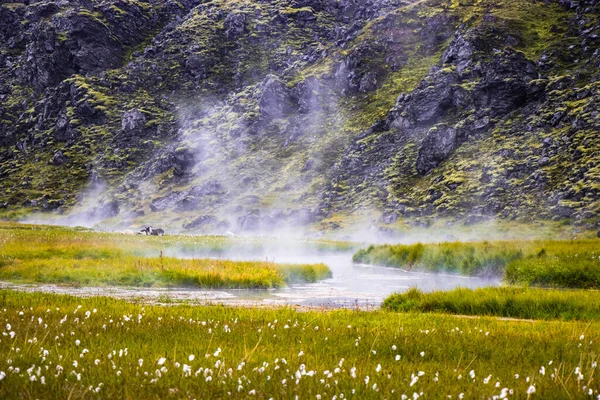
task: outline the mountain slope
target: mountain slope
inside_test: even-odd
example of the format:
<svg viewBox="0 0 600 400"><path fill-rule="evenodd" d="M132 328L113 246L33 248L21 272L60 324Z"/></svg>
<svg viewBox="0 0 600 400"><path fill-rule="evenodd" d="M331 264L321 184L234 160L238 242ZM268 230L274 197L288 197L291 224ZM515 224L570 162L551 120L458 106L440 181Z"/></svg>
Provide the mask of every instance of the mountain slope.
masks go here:
<svg viewBox="0 0 600 400"><path fill-rule="evenodd" d="M256 230L324 221L325 226L337 226L338 215L372 214L385 224L408 217L426 223L439 216L473 222L492 217L522 220L565 218L590 227L597 223L600 210L600 158L598 70L600 63L600 9L596 1L399 1L334 0L170 2L122 1L36 2L0 4L0 81L0 203L9 210L19 209L70 212L72 221L92 223L108 218L126 225L161 220L175 228L195 231Z"/></svg>

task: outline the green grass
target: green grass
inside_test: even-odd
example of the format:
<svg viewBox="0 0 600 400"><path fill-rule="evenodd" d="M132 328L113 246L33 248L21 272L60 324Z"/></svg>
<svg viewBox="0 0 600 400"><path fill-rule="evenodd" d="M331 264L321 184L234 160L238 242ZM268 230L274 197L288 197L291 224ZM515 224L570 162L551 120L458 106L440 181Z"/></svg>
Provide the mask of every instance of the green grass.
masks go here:
<svg viewBox="0 0 600 400"><path fill-rule="evenodd" d="M498 288L467 289L461 288L450 291L443 291L424 293L416 289L412 289L407 292L394 294L385 299L382 307L391 311L429 313L427 312L467 315L498 316L502 317L531 319L590 320L600 321L600 292L596 291L575 290L567 291L521 288L502 287Z"/></svg>
<svg viewBox="0 0 600 400"><path fill-rule="evenodd" d="M136 236L94 232L85 229L7 224L0 224L0 241L2 248L0 255L0 280L33 283L52 283L89 286L108 285L143 286L185 286L211 288L277 288L293 282L314 282L331 276L329 269L323 264L304 265L294 264L278 264L268 261L235 261L201 258L178 258L166 255L179 254L191 256L220 254L233 242L224 237L185 237L181 236L155 237ZM263 248L260 241L243 243L236 250L252 252Z"/></svg>
<svg viewBox="0 0 600 400"><path fill-rule="evenodd" d="M443 271L475 276L502 276L507 283L530 286L573 288L600 288L600 241L595 239L562 241L554 240L481 242L465 243L457 242L453 243L371 246L356 252L353 258L354 262L409 269L439 272Z"/></svg>
<svg viewBox="0 0 600 400"><path fill-rule="evenodd" d="M353 398L368 399L413 397L413 392L428 398L457 398L461 392L465 398L488 398L512 391L510 398L588 398L588 390L597 397L599 385L596 379L600 325L596 322L527 322L490 319L461 319L452 316L379 312L338 311L326 313L296 311L289 309L250 309L221 307L161 306L134 304L107 298L80 298L47 294L4 291L0 294L0 317L4 334L0 337L0 397L6 399L30 397L50 399L107 398L295 398ZM527 397L526 391L533 385L536 394Z"/></svg>

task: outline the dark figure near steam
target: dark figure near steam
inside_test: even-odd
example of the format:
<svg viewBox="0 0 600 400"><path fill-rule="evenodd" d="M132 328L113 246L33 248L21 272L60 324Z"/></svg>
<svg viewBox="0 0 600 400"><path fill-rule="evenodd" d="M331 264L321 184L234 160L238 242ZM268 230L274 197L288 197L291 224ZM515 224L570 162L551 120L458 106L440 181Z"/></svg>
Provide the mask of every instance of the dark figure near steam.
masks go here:
<svg viewBox="0 0 600 400"><path fill-rule="evenodd" d="M164 234L164 230L159 228L156 228L156 229L151 226L149 226L142 229L137 234L146 235L163 236Z"/></svg>

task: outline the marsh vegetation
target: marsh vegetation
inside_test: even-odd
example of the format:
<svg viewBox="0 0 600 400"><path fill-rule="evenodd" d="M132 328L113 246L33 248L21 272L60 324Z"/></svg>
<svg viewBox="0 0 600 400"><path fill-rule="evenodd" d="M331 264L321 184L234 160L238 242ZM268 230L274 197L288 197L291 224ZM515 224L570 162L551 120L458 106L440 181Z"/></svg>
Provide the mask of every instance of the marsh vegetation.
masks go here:
<svg viewBox="0 0 600 400"><path fill-rule="evenodd" d="M465 243L461 242L403 245L372 245L355 253L353 258L354 262L432 272L447 272L475 276L502 276L506 283L533 286L565 288L600 288L600 241L595 239L564 241L553 240L478 242Z"/></svg>
<svg viewBox="0 0 600 400"><path fill-rule="evenodd" d="M84 229L75 229L46 226L33 226L3 223L0 227L0 240L2 247L0 258L0 279L23 283L53 283L90 286L107 285L138 286L168 286L214 288L277 288L293 282L313 282L330 277L331 273L324 264L280 264L269 261L233 261L206 257L235 249L230 238L214 236L210 237L174 236L168 237L132 236L110 233L99 233ZM258 239L238 240L237 246L251 252L262 245ZM185 257L165 256L169 254L181 254Z"/></svg>

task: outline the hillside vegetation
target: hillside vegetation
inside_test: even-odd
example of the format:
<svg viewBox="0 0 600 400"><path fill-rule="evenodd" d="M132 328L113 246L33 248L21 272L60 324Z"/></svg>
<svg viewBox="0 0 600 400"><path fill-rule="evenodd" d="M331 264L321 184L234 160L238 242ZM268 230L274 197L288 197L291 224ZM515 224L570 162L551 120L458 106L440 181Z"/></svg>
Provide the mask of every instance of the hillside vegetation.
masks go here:
<svg viewBox="0 0 600 400"><path fill-rule="evenodd" d="M13 218L40 211L65 215L64 223L93 225L103 220L127 226L147 217L190 232L267 231L277 226L317 224L322 229L338 229L349 216L372 211L378 228L409 218L426 225L438 216L474 224L491 217L524 222L540 219L565 221L597 231L600 208L600 122L599 103L600 25L598 0L390 0L269 0L265 1L197 0L85 0L66 1L35 0L0 3L0 217Z"/></svg>

